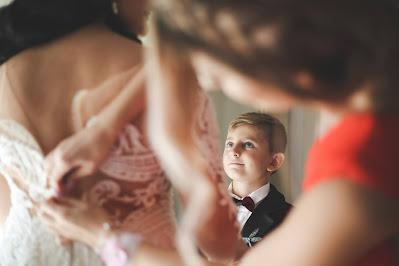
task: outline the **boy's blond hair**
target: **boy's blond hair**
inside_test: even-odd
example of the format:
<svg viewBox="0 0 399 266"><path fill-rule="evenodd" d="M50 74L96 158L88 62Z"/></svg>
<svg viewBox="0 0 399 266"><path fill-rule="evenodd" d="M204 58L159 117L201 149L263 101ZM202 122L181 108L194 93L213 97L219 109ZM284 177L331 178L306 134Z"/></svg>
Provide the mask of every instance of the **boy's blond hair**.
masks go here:
<svg viewBox="0 0 399 266"><path fill-rule="evenodd" d="M229 126L229 130L236 128L243 125L250 125L255 127L264 132L265 136L267 139L269 146L270 152L275 153L284 153L286 148L287 142L287 135L286 130L283 124L276 118L270 115L264 113L256 112L248 112L250 113L245 113L238 116L230 122Z"/></svg>

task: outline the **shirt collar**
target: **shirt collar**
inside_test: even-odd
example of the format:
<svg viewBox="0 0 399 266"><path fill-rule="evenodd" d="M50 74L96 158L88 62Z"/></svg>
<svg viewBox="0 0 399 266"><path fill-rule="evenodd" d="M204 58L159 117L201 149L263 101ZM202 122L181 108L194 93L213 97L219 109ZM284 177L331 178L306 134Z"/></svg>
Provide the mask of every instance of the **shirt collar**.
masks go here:
<svg viewBox="0 0 399 266"><path fill-rule="evenodd" d="M270 184L268 181L268 183L254 191L249 194L248 196L251 197L255 204L256 205L261 201L269 194L270 190ZM236 195L232 192L232 183L230 183L228 189L229 192L231 196L232 197L239 200L242 200L242 198Z"/></svg>

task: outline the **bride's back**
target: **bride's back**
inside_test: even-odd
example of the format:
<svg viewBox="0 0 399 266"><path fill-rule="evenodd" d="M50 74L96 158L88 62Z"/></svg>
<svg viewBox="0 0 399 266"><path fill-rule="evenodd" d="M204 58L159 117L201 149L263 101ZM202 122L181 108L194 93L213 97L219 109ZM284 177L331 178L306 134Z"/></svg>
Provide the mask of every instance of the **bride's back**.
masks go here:
<svg viewBox="0 0 399 266"><path fill-rule="evenodd" d="M141 60L141 48L139 44L112 32L104 26L98 25L90 25L55 41L24 51L8 60L2 67L6 73L1 90L3 91L2 104L0 111L0 117L13 119L27 128L35 137L45 154L55 147L61 140L73 133L71 110L72 98L79 89L90 89L94 88L112 76L127 70L139 64Z"/></svg>
<svg viewBox="0 0 399 266"><path fill-rule="evenodd" d="M47 182L43 169L44 156L62 140L73 133L71 108L74 93L83 88L90 89L94 88L110 77L133 67L141 62L141 48L139 44L112 31L99 21L105 21L103 16L107 10L101 11L101 7L108 8L109 0L68 0L36 1L15 0L10 6L0 9L0 179L6 177L10 190L11 205L3 232L0 236L0 265L102 265L101 261L92 250L78 243L68 247L62 247L58 245L52 233L41 223L36 215L30 211L31 199L40 194L46 186ZM21 189L18 183L18 179L29 184L28 189ZM15 32L9 35L10 25L15 26ZM50 23L41 24L41 18L47 19ZM0 200L4 197L8 197L7 193L2 193ZM19 14L17 10L23 10L23 15ZM78 7L80 12L73 12ZM44 31L48 36L43 37Z"/></svg>

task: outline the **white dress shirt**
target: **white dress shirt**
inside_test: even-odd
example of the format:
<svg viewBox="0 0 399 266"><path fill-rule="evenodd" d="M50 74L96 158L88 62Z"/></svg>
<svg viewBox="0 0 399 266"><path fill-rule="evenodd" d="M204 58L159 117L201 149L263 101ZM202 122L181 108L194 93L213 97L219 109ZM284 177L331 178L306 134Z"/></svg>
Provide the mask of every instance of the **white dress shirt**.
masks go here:
<svg viewBox="0 0 399 266"><path fill-rule="evenodd" d="M251 197L255 204L255 207L267 196L270 190L270 183L268 183L254 191L248 195L247 196ZM240 225L240 230L241 230L251 215L253 213L246 208L247 207L240 205L242 206L237 206L237 211L238 209L237 215L237 219ZM240 200L244 199L232 193L232 183L229 184L228 190L231 196L236 199Z"/></svg>

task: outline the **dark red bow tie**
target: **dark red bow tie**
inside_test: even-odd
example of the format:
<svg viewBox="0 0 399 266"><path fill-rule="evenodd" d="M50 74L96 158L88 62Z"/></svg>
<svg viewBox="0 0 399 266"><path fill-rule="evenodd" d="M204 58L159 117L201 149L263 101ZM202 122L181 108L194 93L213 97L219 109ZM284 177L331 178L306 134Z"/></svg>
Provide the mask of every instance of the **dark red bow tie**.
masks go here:
<svg viewBox="0 0 399 266"><path fill-rule="evenodd" d="M240 200L233 197L233 201L235 202L237 206L241 206L241 205L245 207L250 211L253 212L255 208L255 204L251 197L247 196Z"/></svg>

